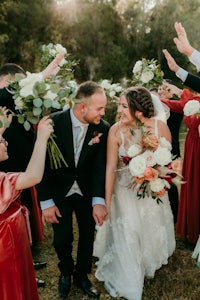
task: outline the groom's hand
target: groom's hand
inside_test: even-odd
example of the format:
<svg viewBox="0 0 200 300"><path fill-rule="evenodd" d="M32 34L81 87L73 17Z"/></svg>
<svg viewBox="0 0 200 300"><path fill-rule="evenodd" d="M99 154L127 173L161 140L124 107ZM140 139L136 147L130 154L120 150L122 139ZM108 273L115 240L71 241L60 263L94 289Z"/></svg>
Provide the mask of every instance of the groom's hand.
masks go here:
<svg viewBox="0 0 200 300"><path fill-rule="evenodd" d="M59 223L59 219L58 221L57 217L62 217L58 208L54 204L54 206L47 208L43 210L42 211L42 221L44 225L46 222L51 223Z"/></svg>
<svg viewBox="0 0 200 300"><path fill-rule="evenodd" d="M106 218L108 213L106 207L106 206L99 204L97 204L93 206L93 217L96 223L96 225L101 226Z"/></svg>

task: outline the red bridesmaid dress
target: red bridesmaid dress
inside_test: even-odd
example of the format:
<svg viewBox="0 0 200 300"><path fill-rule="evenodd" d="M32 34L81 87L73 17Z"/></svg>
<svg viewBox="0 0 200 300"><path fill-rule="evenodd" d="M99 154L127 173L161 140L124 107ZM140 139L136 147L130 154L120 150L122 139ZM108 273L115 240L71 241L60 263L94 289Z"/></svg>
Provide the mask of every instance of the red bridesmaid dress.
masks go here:
<svg viewBox="0 0 200 300"><path fill-rule="evenodd" d="M193 116L184 116L184 122L188 129L185 141L184 150L183 170L182 171L183 179L187 182L181 185L180 194L180 200L178 212L178 216L176 229L177 235L180 235L182 237L186 237L190 243L196 244L200 233L200 139L198 129L199 124L200 126L200 118ZM200 96L194 94L190 91L188 89L184 89L182 93L179 101L173 101L162 99L162 102L166 104L170 109L171 111L176 112L183 113L184 104L193 99L200 101Z"/></svg>
<svg viewBox="0 0 200 300"><path fill-rule="evenodd" d="M30 242L28 234L28 224L26 221L28 217L25 217L26 208L22 207L19 199L20 195L20 191L16 191L15 184L19 173L8 173L0 172L0 299L5 300L39 300L32 258L30 247Z"/></svg>

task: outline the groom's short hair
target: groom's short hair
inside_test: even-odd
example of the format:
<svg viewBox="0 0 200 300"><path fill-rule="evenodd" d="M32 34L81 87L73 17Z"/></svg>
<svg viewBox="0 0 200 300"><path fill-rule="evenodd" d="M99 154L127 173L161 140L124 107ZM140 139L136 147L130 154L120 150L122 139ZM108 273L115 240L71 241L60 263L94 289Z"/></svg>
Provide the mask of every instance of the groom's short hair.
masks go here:
<svg viewBox="0 0 200 300"><path fill-rule="evenodd" d="M93 81L86 81L79 85L76 95L76 97L74 98L79 99L86 98L92 96L94 94L99 92L100 93L104 92L103 88L95 82Z"/></svg>

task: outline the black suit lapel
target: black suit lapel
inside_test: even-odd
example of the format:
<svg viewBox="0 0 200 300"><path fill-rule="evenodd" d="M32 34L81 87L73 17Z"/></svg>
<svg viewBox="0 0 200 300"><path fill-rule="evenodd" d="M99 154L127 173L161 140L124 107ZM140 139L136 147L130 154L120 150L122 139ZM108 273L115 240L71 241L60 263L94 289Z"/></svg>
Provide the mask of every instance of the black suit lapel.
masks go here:
<svg viewBox="0 0 200 300"><path fill-rule="evenodd" d="M90 124L86 133L86 134L83 144L82 148L78 162L78 166L82 161L84 161L86 154L87 156L88 151L88 147L91 147L87 145L94 136L94 134L96 126L92 124Z"/></svg>

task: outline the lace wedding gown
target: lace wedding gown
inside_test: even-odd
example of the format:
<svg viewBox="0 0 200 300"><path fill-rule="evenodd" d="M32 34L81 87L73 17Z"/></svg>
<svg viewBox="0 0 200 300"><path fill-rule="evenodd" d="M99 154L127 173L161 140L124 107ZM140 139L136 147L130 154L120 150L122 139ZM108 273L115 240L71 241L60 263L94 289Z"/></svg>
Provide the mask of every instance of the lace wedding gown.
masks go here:
<svg viewBox="0 0 200 300"><path fill-rule="evenodd" d="M121 132L122 143L119 149L119 163L115 186L111 203L111 209L110 218L102 226L98 228L96 238L94 245L94 256L98 257L97 268L95 274L96 278L100 281L104 281L105 287L109 294L113 297L121 296L129 300L140 300L142 297L142 293L144 281L144 277L154 277L155 271L168 262L168 257L171 256L175 248L175 242L173 216L167 194L162 199L163 203L158 203L150 197L137 199L136 191L126 188L131 179L130 173L128 169L123 169L121 163L122 163L121 156L127 155L127 151L125 147L123 134ZM140 140L140 132L138 129L132 139L131 144L136 143Z"/></svg>

